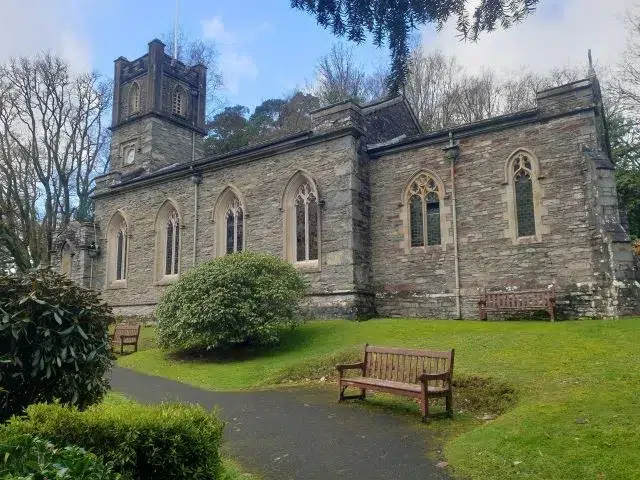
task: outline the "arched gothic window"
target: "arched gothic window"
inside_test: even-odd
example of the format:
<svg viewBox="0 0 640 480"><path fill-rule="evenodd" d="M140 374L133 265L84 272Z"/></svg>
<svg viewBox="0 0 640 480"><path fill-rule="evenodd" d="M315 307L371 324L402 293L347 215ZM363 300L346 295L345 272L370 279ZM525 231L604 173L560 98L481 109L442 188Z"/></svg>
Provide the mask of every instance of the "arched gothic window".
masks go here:
<svg viewBox="0 0 640 480"><path fill-rule="evenodd" d="M107 263L107 275L108 285L116 287L123 287L127 278L128 248L128 244L127 223L122 213L119 211L114 214L109 223L107 231Z"/></svg>
<svg viewBox="0 0 640 480"><path fill-rule="evenodd" d="M315 194L309 183L307 182L300 185L295 195L296 249L296 261L318 260L318 202Z"/></svg>
<svg viewBox="0 0 640 480"><path fill-rule="evenodd" d="M229 254L243 251L244 215L242 207L238 198L234 196L232 201L227 210L225 219L226 225L225 232L226 230L226 253Z"/></svg>
<svg viewBox="0 0 640 480"><path fill-rule="evenodd" d="M534 236L536 233L533 188L533 170L531 160L525 153L520 153L513 159L513 183L514 187L518 237Z"/></svg>
<svg viewBox="0 0 640 480"><path fill-rule="evenodd" d="M179 213L177 206L170 200L166 200L158 212L155 223L156 239L156 281L163 282L172 281L178 277L180 270L180 251L182 218Z"/></svg>
<svg viewBox="0 0 640 480"><path fill-rule="evenodd" d="M222 192L217 201L214 210L214 221L216 225L216 255L219 256L243 251L245 249L246 235L246 228L245 221L247 216L242 196L238 190L233 186L229 186Z"/></svg>
<svg viewBox="0 0 640 480"><path fill-rule="evenodd" d="M410 243L411 247L421 247L441 244L440 200L441 196L436 180L431 176L423 172L415 178L409 185L407 192L407 200L409 216L409 223Z"/></svg>
<svg viewBox="0 0 640 480"><path fill-rule="evenodd" d="M140 89L138 83L133 83L130 88L129 93L129 114L138 113L140 108Z"/></svg>
<svg viewBox="0 0 640 480"><path fill-rule="evenodd" d="M174 211L171 216L168 217L165 226L165 267L164 274L167 276L178 275L179 257L180 227L179 218L177 212Z"/></svg>
<svg viewBox="0 0 640 480"><path fill-rule="evenodd" d="M172 112L177 115L182 116L186 116L186 111L187 103L186 92L182 86L179 86L174 89L173 93L172 102Z"/></svg>
<svg viewBox="0 0 640 480"><path fill-rule="evenodd" d="M292 262L303 262L314 267L319 267L320 251L320 227L321 223L320 216L318 192L313 180L302 172L298 172L291 180L286 188L283 200L283 209L285 213L285 250L287 259Z"/></svg>
<svg viewBox="0 0 640 480"><path fill-rule="evenodd" d="M126 279L126 257L127 243L126 230L122 227L118 232L116 238L116 273L115 280L117 281Z"/></svg>

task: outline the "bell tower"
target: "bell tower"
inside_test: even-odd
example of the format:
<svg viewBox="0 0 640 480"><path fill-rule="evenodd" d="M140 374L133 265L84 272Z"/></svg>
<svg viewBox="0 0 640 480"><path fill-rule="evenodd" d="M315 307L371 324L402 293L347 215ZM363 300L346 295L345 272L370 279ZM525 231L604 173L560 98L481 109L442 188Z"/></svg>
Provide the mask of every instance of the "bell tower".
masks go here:
<svg viewBox="0 0 640 480"><path fill-rule="evenodd" d="M206 67L200 64L190 67L166 54L164 44L159 40L155 39L149 43L148 53L132 62L121 56L115 62L112 119L112 140L110 154L110 172L119 172L123 177L148 173L178 163L184 163L202 157L205 131Z"/></svg>

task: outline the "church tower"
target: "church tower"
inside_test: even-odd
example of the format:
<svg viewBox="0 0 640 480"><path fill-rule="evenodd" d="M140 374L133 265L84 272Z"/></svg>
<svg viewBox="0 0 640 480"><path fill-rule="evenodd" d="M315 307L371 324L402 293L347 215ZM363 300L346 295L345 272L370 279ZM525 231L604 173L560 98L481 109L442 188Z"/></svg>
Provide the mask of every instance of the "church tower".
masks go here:
<svg viewBox="0 0 640 480"><path fill-rule="evenodd" d="M112 120L112 140L110 154L110 173L118 172L125 178L151 172L178 163L184 163L203 157L203 139L205 132L206 67L200 64L190 67L166 54L162 42L156 39L150 42L147 54L133 61L120 57L115 62Z"/></svg>

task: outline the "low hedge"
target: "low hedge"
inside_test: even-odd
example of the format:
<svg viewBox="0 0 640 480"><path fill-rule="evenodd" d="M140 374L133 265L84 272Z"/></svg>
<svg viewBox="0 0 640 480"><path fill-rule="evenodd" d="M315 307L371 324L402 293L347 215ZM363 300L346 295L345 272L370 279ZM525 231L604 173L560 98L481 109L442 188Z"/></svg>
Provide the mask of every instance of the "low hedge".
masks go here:
<svg viewBox="0 0 640 480"><path fill-rule="evenodd" d="M130 403L129 404L97 405L82 411L57 404L38 404L28 407L24 417L13 417L7 425L0 427L0 439L9 435L20 434L34 435L48 440L57 445L78 445L100 457L125 479L215 480L221 478L222 470L219 448L222 440L223 423L213 414L196 405L172 404L149 406Z"/></svg>
<svg viewBox="0 0 640 480"><path fill-rule="evenodd" d="M68 480L117 480L119 476L97 456L77 446L58 447L49 441L27 435L17 434L3 437L0 441L0 478L4 480L28 480L45 479Z"/></svg>

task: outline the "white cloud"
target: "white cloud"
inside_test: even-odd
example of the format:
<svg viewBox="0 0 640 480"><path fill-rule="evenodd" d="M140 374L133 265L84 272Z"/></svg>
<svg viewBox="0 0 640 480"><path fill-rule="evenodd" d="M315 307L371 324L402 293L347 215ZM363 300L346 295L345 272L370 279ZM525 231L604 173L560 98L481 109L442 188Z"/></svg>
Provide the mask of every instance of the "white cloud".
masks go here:
<svg viewBox="0 0 640 480"><path fill-rule="evenodd" d="M209 20L205 20L201 21L204 39L214 40L220 53L219 64L223 77L224 89L233 95L237 95L240 90L241 83L248 80L254 80L259 74L258 68L253 58L249 55L243 52L242 45L248 43L255 37L255 33L242 34L238 32L231 31L226 28L221 17L217 16ZM258 27L258 31L263 31L268 28L268 24L263 24Z"/></svg>
<svg viewBox="0 0 640 480"><path fill-rule="evenodd" d="M207 39L213 40L219 44L232 44L236 42L236 37L226 29L220 16L216 16L209 20L204 20L201 22L203 30L203 36Z"/></svg>
<svg viewBox="0 0 640 480"><path fill-rule="evenodd" d="M523 67L532 71L545 72L555 67L573 66L578 67L587 65L587 50L592 49L595 63L602 66L616 65L626 45L626 32L623 24L626 11L634 6L638 0L543 0L534 14L507 30L500 30L482 34L477 43L459 41L453 23L449 24L439 33L435 35L424 34L426 49L439 49L447 54L456 56L461 63L476 72L486 66L502 71L513 71Z"/></svg>
<svg viewBox="0 0 640 480"><path fill-rule="evenodd" d="M224 88L234 95L239 93L241 82L248 79L252 80L258 77L258 69L251 56L240 54L236 52L230 51L225 52L223 51L220 56L220 67L224 77Z"/></svg>
<svg viewBox="0 0 640 480"><path fill-rule="evenodd" d="M83 6L76 0L2 0L0 20L0 62L6 61L10 57L33 55L41 51L48 50L66 59L77 72L91 69L92 59L89 40L83 36L78 26L81 22Z"/></svg>

